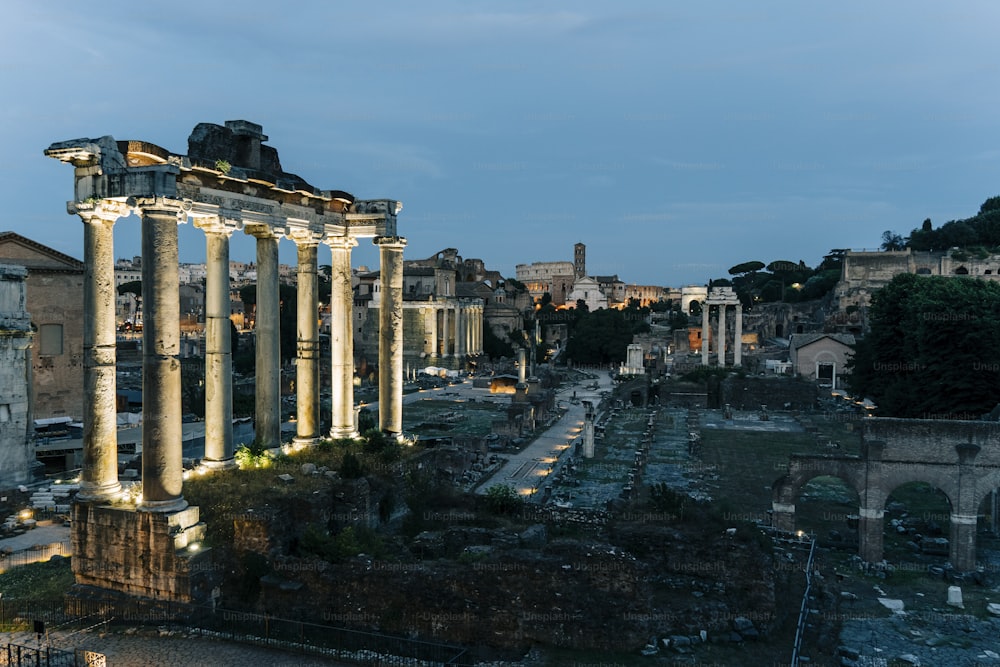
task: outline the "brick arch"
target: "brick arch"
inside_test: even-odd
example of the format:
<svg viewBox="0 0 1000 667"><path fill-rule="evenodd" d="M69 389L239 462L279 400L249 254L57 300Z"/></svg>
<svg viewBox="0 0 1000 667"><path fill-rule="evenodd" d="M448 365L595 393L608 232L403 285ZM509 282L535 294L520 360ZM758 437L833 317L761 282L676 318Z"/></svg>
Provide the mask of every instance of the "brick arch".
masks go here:
<svg viewBox="0 0 1000 667"><path fill-rule="evenodd" d="M922 472L918 471L908 474L887 476L874 490L877 495L869 495L869 508L884 510L889 496L896 490L907 484L916 483L924 483L930 485L945 496L953 512L958 506L958 491L957 486L943 476L943 471L933 470L929 470Z"/></svg>
<svg viewBox="0 0 1000 667"><path fill-rule="evenodd" d="M856 462L833 459L819 459L800 457L793 455L793 461L805 462L804 466L800 465L797 470L794 464L790 465L790 472L777 480L772 484L772 502L795 504L804 486L808 484L814 478L828 476L838 478L854 491L860 500L863 496L864 490L863 480L858 471L851 469L857 467Z"/></svg>

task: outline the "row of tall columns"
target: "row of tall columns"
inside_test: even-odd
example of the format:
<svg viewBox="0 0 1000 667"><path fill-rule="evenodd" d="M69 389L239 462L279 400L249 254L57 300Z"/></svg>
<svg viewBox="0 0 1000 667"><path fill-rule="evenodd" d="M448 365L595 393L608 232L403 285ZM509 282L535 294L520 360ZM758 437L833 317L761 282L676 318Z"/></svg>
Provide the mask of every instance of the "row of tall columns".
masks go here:
<svg viewBox="0 0 1000 667"><path fill-rule="evenodd" d="M716 347L719 366L726 366L726 347L727 343L726 312L727 306L733 304L718 303L718 304L707 301L702 305L702 330L701 349L702 365L708 365L710 354L709 350L710 336L709 311L711 305L718 305L718 333L716 337ZM742 308L738 303L735 307L734 338L734 344L733 353L735 366L740 366L742 362Z"/></svg>
<svg viewBox="0 0 1000 667"><path fill-rule="evenodd" d="M137 210L141 214L142 278L144 296L143 375L142 511L173 512L188 506L183 497L178 261L178 223L186 221L191 204L163 196L128 201L71 202L67 210L80 216L84 224L84 442L79 501L107 502L121 494L118 476L116 400L116 347L113 227L117 219ZM206 283L205 466L218 468L233 467L232 404L232 362L229 290L229 238L240 221L210 216L195 218L195 224L206 233ZM278 235L269 228L261 226L246 230L257 238L256 429L258 442L269 447L280 445L280 347L279 342ZM297 237L299 266L297 382L297 443L312 443L319 439L319 379L317 237ZM380 428L396 436L402 432L402 250L407 241L396 236L375 239L380 248L385 284L380 337ZM357 434L353 401L353 344L350 251L357 241L344 237L327 241L333 253L332 334L333 408L331 437L352 437Z"/></svg>
<svg viewBox="0 0 1000 667"><path fill-rule="evenodd" d="M430 348L425 350L429 355L447 357L453 355L457 357L482 354L483 350L483 307L478 304L448 304L438 307L432 306L424 312L425 325L424 329ZM441 325L439 330L437 323L439 311L441 315ZM440 350L437 344L440 338Z"/></svg>

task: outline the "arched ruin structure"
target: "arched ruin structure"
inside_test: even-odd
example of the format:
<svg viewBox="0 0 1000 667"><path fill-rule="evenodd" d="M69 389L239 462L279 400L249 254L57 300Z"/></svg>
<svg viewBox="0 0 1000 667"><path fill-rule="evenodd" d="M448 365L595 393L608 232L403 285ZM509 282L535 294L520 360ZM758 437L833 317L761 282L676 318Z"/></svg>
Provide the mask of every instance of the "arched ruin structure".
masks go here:
<svg viewBox="0 0 1000 667"><path fill-rule="evenodd" d="M883 559L883 521L886 502L892 491L909 482L925 482L939 489L950 502L949 560L957 571L970 571L976 569L976 533L978 509L985 498L1000 486L1000 422L876 418L863 420L862 451L861 456L792 455L787 474L775 481L772 488L772 523L777 529L791 532L795 530L795 502L801 490L812 478L831 475L842 480L857 492L859 499L859 553L866 562L875 563Z"/></svg>

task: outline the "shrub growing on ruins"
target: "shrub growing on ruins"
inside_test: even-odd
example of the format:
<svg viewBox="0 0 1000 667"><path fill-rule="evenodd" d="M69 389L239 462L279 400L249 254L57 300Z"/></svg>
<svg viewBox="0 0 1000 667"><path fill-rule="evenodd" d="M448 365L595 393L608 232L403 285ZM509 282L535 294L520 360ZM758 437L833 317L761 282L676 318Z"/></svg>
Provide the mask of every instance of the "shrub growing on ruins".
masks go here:
<svg viewBox="0 0 1000 667"><path fill-rule="evenodd" d="M487 510L494 514L503 515L514 515L520 513L524 505L524 500L513 486L502 484L495 484L488 488L485 495L485 502Z"/></svg>

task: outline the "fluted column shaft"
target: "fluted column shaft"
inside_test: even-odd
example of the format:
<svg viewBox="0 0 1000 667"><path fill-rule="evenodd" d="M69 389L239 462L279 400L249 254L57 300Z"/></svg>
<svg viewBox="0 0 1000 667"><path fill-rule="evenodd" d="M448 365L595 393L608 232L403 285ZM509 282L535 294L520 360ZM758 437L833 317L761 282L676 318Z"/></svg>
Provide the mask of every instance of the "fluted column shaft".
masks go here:
<svg viewBox="0 0 1000 667"><path fill-rule="evenodd" d="M379 422L381 430L390 435L402 435L403 345L403 249L407 241L400 237L379 237L375 241L379 247L382 294L380 309L379 350Z"/></svg>
<svg viewBox="0 0 1000 667"><path fill-rule="evenodd" d="M204 229L206 236L205 338L206 346L205 373L205 454L203 462L208 467L235 467L233 435L232 404L232 364L230 307L229 242L231 231L220 224L212 226L196 223Z"/></svg>
<svg viewBox="0 0 1000 667"><path fill-rule="evenodd" d="M84 329L83 462L80 490L76 498L81 501L106 501L120 494L121 486L118 480L116 401L116 356L113 224L119 216L128 214L117 201L106 204L71 204L70 211L80 215L84 223Z"/></svg>
<svg viewBox="0 0 1000 667"><path fill-rule="evenodd" d="M296 350L296 435L293 441L298 445L310 445L318 442L318 405L319 383L318 367L319 355L318 301L318 240L310 238L292 238L297 246L297 297L296 320L297 341Z"/></svg>
<svg viewBox="0 0 1000 667"><path fill-rule="evenodd" d="M255 435L257 443L269 448L280 446L280 299L278 265L278 238L269 228L250 232L256 237L257 276L255 329L256 357Z"/></svg>
<svg viewBox="0 0 1000 667"><path fill-rule="evenodd" d="M326 240L332 251L331 276L331 370L332 416L330 437L335 439L356 437L354 401L353 311L353 293L351 281L351 250L357 243L355 239L347 237ZM387 289L383 281L381 299L384 308Z"/></svg>
<svg viewBox="0 0 1000 667"><path fill-rule="evenodd" d="M433 357L437 356L438 352L438 329L437 325L438 311L436 306L432 305L429 310L429 337L430 347L428 354Z"/></svg>
<svg viewBox="0 0 1000 667"><path fill-rule="evenodd" d="M455 350L456 357L463 358L466 354L466 316L462 303L458 302L456 306L455 329L455 337L456 341Z"/></svg>
<svg viewBox="0 0 1000 667"><path fill-rule="evenodd" d="M162 198L138 200L142 215L141 229L143 304L143 413L142 468L143 498L140 510L167 512L183 509L188 505L182 494L182 444L180 350L178 260L178 219L182 209L179 201Z"/></svg>

